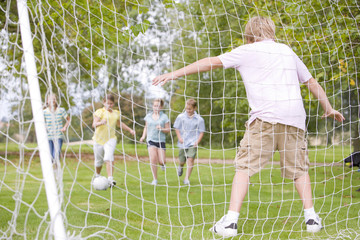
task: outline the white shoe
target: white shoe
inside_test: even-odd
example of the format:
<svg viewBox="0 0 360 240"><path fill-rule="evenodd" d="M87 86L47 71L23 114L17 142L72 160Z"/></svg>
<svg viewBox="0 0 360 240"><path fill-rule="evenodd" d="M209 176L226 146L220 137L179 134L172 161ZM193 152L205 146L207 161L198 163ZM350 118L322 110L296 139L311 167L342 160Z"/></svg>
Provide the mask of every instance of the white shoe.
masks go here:
<svg viewBox="0 0 360 240"><path fill-rule="evenodd" d="M151 185L155 185L153 186L157 185L158 181L154 179L151 183Z"/></svg>
<svg viewBox="0 0 360 240"><path fill-rule="evenodd" d="M315 233L320 231L322 228L321 220L323 220L317 216L315 217L317 218L311 218L307 220L306 224L307 232Z"/></svg>
<svg viewBox="0 0 360 240"><path fill-rule="evenodd" d="M161 165L161 170L164 171L166 170L166 165L164 164L165 165Z"/></svg>
<svg viewBox="0 0 360 240"><path fill-rule="evenodd" d="M188 180L184 180L183 183L185 185L190 185L190 181Z"/></svg>
<svg viewBox="0 0 360 240"><path fill-rule="evenodd" d="M211 228L209 229L210 231L215 233L220 236L225 237L232 237L237 235L237 223L228 221L226 219L226 215L225 215Z"/></svg>
<svg viewBox="0 0 360 240"><path fill-rule="evenodd" d="M116 185L116 181L111 177L108 177L109 186L110 188L115 186Z"/></svg>

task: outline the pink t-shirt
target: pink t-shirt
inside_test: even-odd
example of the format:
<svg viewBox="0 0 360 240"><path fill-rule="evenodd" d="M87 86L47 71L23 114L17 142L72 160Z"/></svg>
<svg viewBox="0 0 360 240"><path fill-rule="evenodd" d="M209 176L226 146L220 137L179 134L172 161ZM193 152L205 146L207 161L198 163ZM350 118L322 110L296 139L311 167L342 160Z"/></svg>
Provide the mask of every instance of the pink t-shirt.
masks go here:
<svg viewBox="0 0 360 240"><path fill-rule="evenodd" d="M305 130L305 125L306 115L301 94L300 84L308 81L312 76L305 65L291 49L287 45L274 42L273 40L266 40L244 45L219 56L224 68L235 68L240 72L245 86L248 100L251 109L249 123L258 118L264 121L275 123L280 123L296 127Z"/></svg>

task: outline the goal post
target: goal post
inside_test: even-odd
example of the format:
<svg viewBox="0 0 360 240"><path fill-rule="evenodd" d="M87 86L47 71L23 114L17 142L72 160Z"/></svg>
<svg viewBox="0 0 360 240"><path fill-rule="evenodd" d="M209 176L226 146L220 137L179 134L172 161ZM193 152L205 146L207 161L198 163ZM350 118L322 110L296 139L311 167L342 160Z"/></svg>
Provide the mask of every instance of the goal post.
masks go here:
<svg viewBox="0 0 360 240"><path fill-rule="evenodd" d="M59 197L58 190L55 180L51 157L43 111L43 106L41 98L39 83L37 73L33 47L32 42L31 30L29 20L27 2L26 0L17 0L18 12L24 58L25 58L26 72L29 86L29 90L33 115L33 119L35 126L36 137L39 149L41 165L47 200L51 221L50 227L54 230L50 230L50 235L52 233L56 240L60 240L67 239L64 224Z"/></svg>

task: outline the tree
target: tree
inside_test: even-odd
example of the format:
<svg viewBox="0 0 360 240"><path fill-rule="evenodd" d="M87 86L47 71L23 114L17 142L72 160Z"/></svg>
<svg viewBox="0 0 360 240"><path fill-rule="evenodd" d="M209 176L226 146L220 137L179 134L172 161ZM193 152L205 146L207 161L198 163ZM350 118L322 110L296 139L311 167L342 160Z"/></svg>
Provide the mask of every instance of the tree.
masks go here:
<svg viewBox="0 0 360 240"><path fill-rule="evenodd" d="M215 56L230 50L244 43L242 36L246 22L252 16L263 15L271 17L277 25L276 41L290 45L308 67L311 72L324 88L334 108L346 112L349 102L343 101L351 80L355 83L353 88L358 89L357 77L358 73L359 59L356 55L360 52L359 41L359 11L355 0L344 3L340 2L336 4L332 2L313 1L306 4L299 4L289 1L284 2L274 1L211 1L205 0L193 2L179 3L175 6L184 16L174 15L173 27L182 27L181 36L172 51L174 70L204 57ZM193 97L199 99L200 111L205 117L205 121L208 125L208 130L214 134L203 140L224 144L228 146L235 146L244 131L243 125L249 112L249 108L245 98L245 90L239 75L232 70L217 70L210 73L200 74L196 76L186 76L186 82L182 79L176 82L178 87L172 99L174 109L183 109L184 97ZM307 126L309 134L327 134L329 141L336 131L343 131L339 124L330 119L320 120L322 113L318 102L313 100L306 87L302 87L302 93L307 114ZM358 91L352 91L352 104L359 105ZM358 122L358 115L353 114L350 122L352 126ZM358 139L358 127L353 127L353 139Z"/></svg>

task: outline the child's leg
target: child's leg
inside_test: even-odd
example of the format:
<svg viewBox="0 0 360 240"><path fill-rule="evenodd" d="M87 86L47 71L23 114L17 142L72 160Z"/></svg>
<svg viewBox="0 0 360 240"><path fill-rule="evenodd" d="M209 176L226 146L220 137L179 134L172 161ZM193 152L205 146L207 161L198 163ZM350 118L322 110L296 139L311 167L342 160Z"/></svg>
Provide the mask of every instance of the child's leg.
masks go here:
<svg viewBox="0 0 360 240"><path fill-rule="evenodd" d="M96 175L100 175L103 163L104 151L104 147L101 145L95 143L93 147L94 153L94 163Z"/></svg>
<svg viewBox="0 0 360 240"><path fill-rule="evenodd" d="M181 168L185 165L186 161L186 149L179 149L179 163Z"/></svg>
<svg viewBox="0 0 360 240"><path fill-rule="evenodd" d="M240 212L241 207L248 190L249 181L249 177L246 173L238 171L237 171L233 179L231 195L229 210L232 211L236 212Z"/></svg>
<svg viewBox="0 0 360 240"><path fill-rule="evenodd" d="M193 169L194 162L195 156L196 158L197 148L195 147L189 147L185 152L188 161L187 165L187 169L186 174L184 181L189 180L191 174Z"/></svg>
<svg viewBox="0 0 360 240"><path fill-rule="evenodd" d="M308 173L307 173L302 176L296 179L295 182L295 186L298 193L303 203L303 205L304 209L308 209L313 207L312 195L311 188L311 181Z"/></svg>
<svg viewBox="0 0 360 240"><path fill-rule="evenodd" d="M189 180L191 174L193 169L194 162L194 158L187 158L187 167L186 174L184 180Z"/></svg>
<svg viewBox="0 0 360 240"><path fill-rule="evenodd" d="M64 139L60 138L58 140L58 153L57 151L59 160L61 159L61 149L63 144L63 140Z"/></svg>
<svg viewBox="0 0 360 240"><path fill-rule="evenodd" d="M158 155L158 149L155 147L153 147L149 146L148 149L150 161L151 169L153 175L153 179L156 180L157 180L157 171Z"/></svg>
<svg viewBox="0 0 360 240"><path fill-rule="evenodd" d="M157 151L158 158L159 160L159 164L161 165L165 165L166 163L166 153L165 149L158 148Z"/></svg>
<svg viewBox="0 0 360 240"><path fill-rule="evenodd" d="M116 139L110 139L109 141L104 144L104 161L106 164L106 168L108 177L112 177L113 176L114 168L114 153L116 146Z"/></svg>
<svg viewBox="0 0 360 240"><path fill-rule="evenodd" d="M52 162L54 163L54 144L53 140L49 140L49 144L50 154L52 158Z"/></svg>
<svg viewBox="0 0 360 240"><path fill-rule="evenodd" d="M115 162L106 160L104 161L106 165L106 169L108 177L112 177L113 176L114 168L114 163Z"/></svg>

